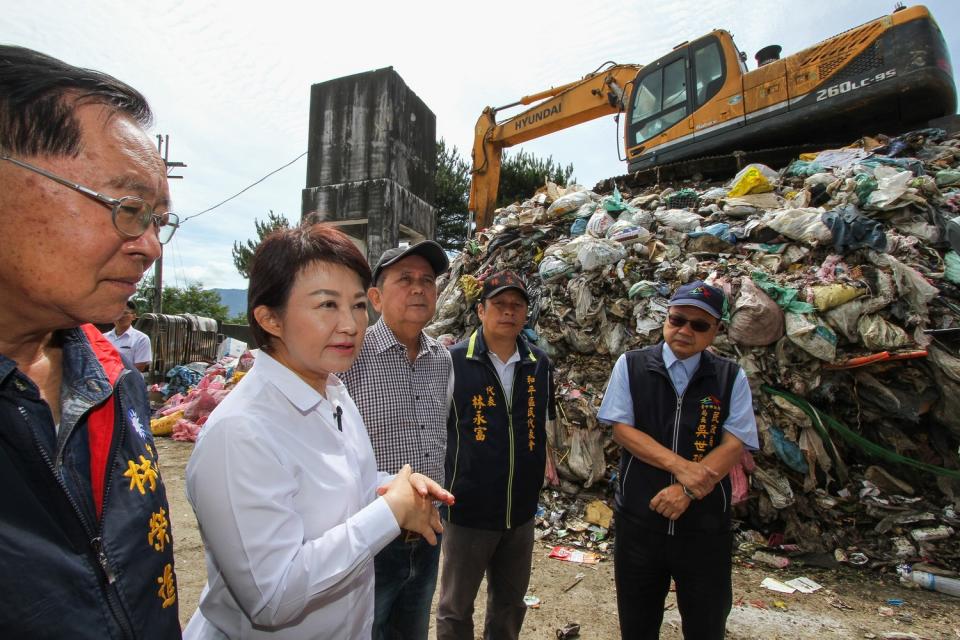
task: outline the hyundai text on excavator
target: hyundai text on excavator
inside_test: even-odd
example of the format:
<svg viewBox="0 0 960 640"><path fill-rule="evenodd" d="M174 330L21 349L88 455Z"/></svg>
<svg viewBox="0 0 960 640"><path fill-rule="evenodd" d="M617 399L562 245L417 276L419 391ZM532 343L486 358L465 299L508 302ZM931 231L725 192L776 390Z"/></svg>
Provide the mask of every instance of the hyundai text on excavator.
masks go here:
<svg viewBox="0 0 960 640"><path fill-rule="evenodd" d="M817 145L842 144L866 133L899 133L956 112L956 91L948 52L938 25L923 5L899 9L780 60L780 46L764 47L756 56L759 67L749 72L729 32L719 29L684 44L647 66L612 63L576 81L529 96L499 108L485 107L475 127L469 208L479 229L489 225L496 207L502 149L600 117L625 111L624 142L628 172L639 182L678 177L729 170L729 158L742 161L748 151L752 160L789 159L789 155ZM498 111L514 106L534 104L529 109L497 123Z"/></svg>

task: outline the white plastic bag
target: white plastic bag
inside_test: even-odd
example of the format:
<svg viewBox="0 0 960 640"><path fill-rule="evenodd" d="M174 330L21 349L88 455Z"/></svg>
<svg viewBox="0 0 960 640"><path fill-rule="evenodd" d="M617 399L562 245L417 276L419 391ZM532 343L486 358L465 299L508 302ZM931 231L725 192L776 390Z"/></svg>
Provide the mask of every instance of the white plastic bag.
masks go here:
<svg viewBox="0 0 960 640"><path fill-rule="evenodd" d="M879 166L873 171L877 182L877 189L871 193L867 200L866 208L884 210L905 206L908 202L898 202L908 191L910 182L913 178L913 174L909 171L899 171L891 167Z"/></svg>
<svg viewBox="0 0 960 640"><path fill-rule="evenodd" d="M683 232L692 231L700 227L702 220L701 216L689 211L681 209L668 209L655 212L654 216L659 224Z"/></svg>
<svg viewBox="0 0 960 640"><path fill-rule="evenodd" d="M607 231L615 222L614 218L602 208L598 208L590 218L587 224L586 233L596 238L601 238L605 237Z"/></svg>
<svg viewBox="0 0 960 640"><path fill-rule="evenodd" d="M554 255L544 256L538 267L539 274L543 282L548 283L560 280L575 269L573 266L561 257Z"/></svg>
<svg viewBox="0 0 960 640"><path fill-rule="evenodd" d="M858 332L864 346L874 351L879 351L902 348L911 344L911 340L908 334L902 328L887 321L880 315L862 315L858 322Z"/></svg>
<svg viewBox="0 0 960 640"><path fill-rule="evenodd" d="M801 208L799 209L787 209L769 212L764 218L763 222L770 228L793 240L803 242L812 246L826 245L832 241L832 231L821 221L822 211L815 208Z"/></svg>
<svg viewBox="0 0 960 640"><path fill-rule="evenodd" d="M626 256L626 250L623 245L617 242L605 239L595 238L590 238L591 242L582 243L578 252L577 258L581 265L583 271L590 271L609 264L614 264Z"/></svg>
<svg viewBox="0 0 960 640"><path fill-rule="evenodd" d="M577 210L584 205L591 202L591 195L589 191L577 191L562 196L554 201L548 208L546 212L547 218L552 218L559 217L569 212Z"/></svg>
<svg viewBox="0 0 960 640"><path fill-rule="evenodd" d="M786 333L789 339L806 352L823 361L830 362L835 361L837 339L836 334L826 325L820 322L818 318L791 312L786 312L785 317Z"/></svg>

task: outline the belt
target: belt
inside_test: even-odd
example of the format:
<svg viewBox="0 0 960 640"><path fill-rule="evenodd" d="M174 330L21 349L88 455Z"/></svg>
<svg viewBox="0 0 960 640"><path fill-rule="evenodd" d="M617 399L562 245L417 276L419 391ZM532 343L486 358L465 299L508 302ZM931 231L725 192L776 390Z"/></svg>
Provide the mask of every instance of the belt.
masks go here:
<svg viewBox="0 0 960 640"><path fill-rule="evenodd" d="M417 532L404 529L401 529L400 540L408 544L420 541L422 539L422 535Z"/></svg>

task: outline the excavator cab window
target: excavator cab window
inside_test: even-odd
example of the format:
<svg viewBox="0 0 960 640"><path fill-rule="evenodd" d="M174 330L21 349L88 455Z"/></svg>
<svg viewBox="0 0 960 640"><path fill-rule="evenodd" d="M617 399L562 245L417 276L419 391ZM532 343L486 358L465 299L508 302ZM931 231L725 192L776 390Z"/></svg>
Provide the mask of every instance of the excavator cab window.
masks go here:
<svg viewBox="0 0 960 640"><path fill-rule="evenodd" d="M634 144L639 144L668 129L687 115L688 109L688 101L686 75L686 56L675 59L649 72L637 83L631 111L630 129L634 132Z"/></svg>
<svg viewBox="0 0 960 640"><path fill-rule="evenodd" d="M722 53L718 40L711 38L707 43L696 48L693 55L696 90L695 108L699 108L716 95L723 86L725 77Z"/></svg>

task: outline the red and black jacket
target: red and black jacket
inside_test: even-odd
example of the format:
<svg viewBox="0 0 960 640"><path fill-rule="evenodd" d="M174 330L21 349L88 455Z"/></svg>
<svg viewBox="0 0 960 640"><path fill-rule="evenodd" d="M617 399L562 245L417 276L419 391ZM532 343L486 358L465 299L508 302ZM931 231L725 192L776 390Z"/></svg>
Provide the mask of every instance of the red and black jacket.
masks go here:
<svg viewBox="0 0 960 640"><path fill-rule="evenodd" d="M149 426L150 410L141 375L124 363L114 347L89 325L57 333L63 350L61 424L54 425L52 413L33 382L9 359L0 354L0 481L5 493L0 505L0 592L4 593L4 606L0 608L0 637L61 638L180 638L169 507Z"/></svg>

